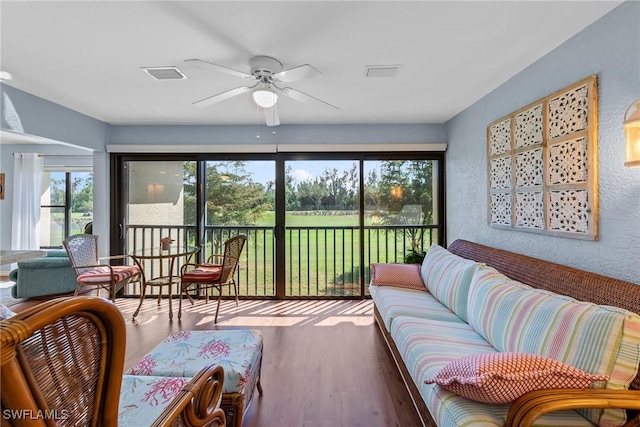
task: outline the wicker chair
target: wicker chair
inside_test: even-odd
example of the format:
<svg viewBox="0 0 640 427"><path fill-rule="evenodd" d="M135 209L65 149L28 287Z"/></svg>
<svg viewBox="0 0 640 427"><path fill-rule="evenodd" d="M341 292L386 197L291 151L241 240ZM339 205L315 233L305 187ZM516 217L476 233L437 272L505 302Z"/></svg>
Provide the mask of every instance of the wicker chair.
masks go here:
<svg viewBox="0 0 640 427"><path fill-rule="evenodd" d="M127 376L123 377L126 337L126 329L123 316L115 305L106 299L82 296L54 299L32 307L6 320L0 321L0 374L2 378L0 393L4 419L13 426L113 426L122 425L166 426L173 425L198 426L225 426L225 416L220 406L224 377L223 369L219 366L206 367L190 380L178 378L187 385L174 389L167 399L168 403L159 402L149 415L156 421L125 422L123 416L130 408L140 404L135 401L120 402Z"/></svg>
<svg viewBox="0 0 640 427"><path fill-rule="evenodd" d="M182 300L182 295L185 294L193 306L194 299L189 295L189 291L196 290L199 294L201 290L205 290L205 297L207 303L208 301L208 294L207 289L214 288L218 290L218 298L214 323L217 323L217 319L222 295L222 288L226 286L233 287L235 295L236 306L238 303L238 292L237 285L234 278L234 274L237 268L240 256L247 239L246 235L237 235L224 242L224 254L212 254L204 264L183 264L181 271L181 288L178 315L179 320L181 318ZM221 260L221 263L214 263L213 260Z"/></svg>
<svg viewBox="0 0 640 427"><path fill-rule="evenodd" d="M63 242L77 276L77 285L74 295L84 292L83 288L96 289L106 289L111 300L115 302L116 293L126 285L130 283L140 282L143 288L145 279L142 267L137 259L129 255L121 255L98 258L98 236L87 234L81 234L68 237ZM131 265L122 265L112 266L99 261L104 260L116 260L130 259L135 263Z"/></svg>

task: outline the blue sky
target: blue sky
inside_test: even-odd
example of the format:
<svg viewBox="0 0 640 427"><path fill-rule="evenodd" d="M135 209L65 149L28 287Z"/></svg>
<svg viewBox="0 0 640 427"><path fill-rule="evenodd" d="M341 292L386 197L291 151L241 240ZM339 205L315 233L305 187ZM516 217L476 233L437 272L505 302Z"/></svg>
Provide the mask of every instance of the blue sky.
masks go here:
<svg viewBox="0 0 640 427"><path fill-rule="evenodd" d="M328 168L336 168L341 172L350 169L355 161L349 160L319 160L317 161L288 161L286 165L291 165L293 169L293 174L298 182L306 180L308 178L314 178L320 176ZM275 180L275 161L247 161L245 164L248 172L251 173L253 181L264 183ZM379 162L367 162L368 166L367 170L371 170L371 165Z"/></svg>

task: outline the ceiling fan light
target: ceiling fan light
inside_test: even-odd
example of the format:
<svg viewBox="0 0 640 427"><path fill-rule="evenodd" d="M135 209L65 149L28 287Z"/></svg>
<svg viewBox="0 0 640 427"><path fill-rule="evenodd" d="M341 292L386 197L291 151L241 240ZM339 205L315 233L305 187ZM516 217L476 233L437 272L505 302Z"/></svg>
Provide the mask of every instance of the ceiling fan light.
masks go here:
<svg viewBox="0 0 640 427"><path fill-rule="evenodd" d="M277 102L278 96L274 91L269 88L261 88L253 91L252 94L254 102L259 106L263 108L270 108L274 106Z"/></svg>

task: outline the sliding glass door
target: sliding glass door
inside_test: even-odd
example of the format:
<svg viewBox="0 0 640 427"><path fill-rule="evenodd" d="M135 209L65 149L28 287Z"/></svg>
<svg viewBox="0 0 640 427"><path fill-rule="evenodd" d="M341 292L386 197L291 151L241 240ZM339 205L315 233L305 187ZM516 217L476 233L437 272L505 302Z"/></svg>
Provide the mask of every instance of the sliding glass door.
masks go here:
<svg viewBox="0 0 640 427"><path fill-rule="evenodd" d="M161 237L168 237L185 245L200 247L197 261L204 261L212 254L221 252L225 240L236 234L246 234L248 239L240 261L236 279L241 296L260 298L349 298L367 296L371 262L413 262L433 243L444 243L443 207L443 157L440 153L366 154L304 154L279 153L264 155L198 155L170 156L114 155L112 164L115 178L113 182L112 245L115 253L133 253L150 246L159 246ZM144 267L150 277L158 274L159 265L151 264ZM140 290L131 286L125 294L136 295Z"/></svg>
<svg viewBox="0 0 640 427"><path fill-rule="evenodd" d="M360 257L359 162L351 160L313 160L311 161L289 161L285 162L286 202L285 229L285 296L360 296Z"/></svg>
<svg viewBox="0 0 640 427"><path fill-rule="evenodd" d="M169 238L181 246L193 246L197 245L196 224L196 177L194 173L197 163L193 161L127 161L122 164L123 179L121 189L118 193L122 195L122 212L117 227L122 238L123 247L120 253L135 254L146 249L160 247L162 238ZM142 262L146 277L151 278L168 274L162 259L147 259ZM132 284L125 289L126 294L137 295L141 291L138 284ZM175 275L185 259L178 259L173 271ZM159 286L148 289L147 295L160 290ZM177 283L171 292L175 295L179 293Z"/></svg>
<svg viewBox="0 0 640 427"><path fill-rule="evenodd" d="M242 295L261 296L275 296L274 263L274 236L273 188L275 166L273 161L154 161L134 160L123 162L123 214L118 226L124 234L124 253L134 254L146 248L160 246L161 238L167 238L183 246L195 246L200 248L196 261L205 261L213 254L222 254L225 240L234 235L243 234L249 236L239 264L237 281ZM144 266L147 276L156 277L162 269L161 260L147 260ZM187 259L179 259L174 274ZM134 294L140 291L132 286L127 292ZM176 284L173 294L178 292Z"/></svg>
<svg viewBox="0 0 640 427"><path fill-rule="evenodd" d="M230 237L239 234L245 234L248 238L239 263L237 281L241 295L262 296L275 296L275 246L274 233L275 221L274 202L275 162L271 160L259 161L247 161L211 160L205 162L204 199L205 208L204 213L205 219L204 236L202 242L204 250L203 259L214 253L222 253L224 241Z"/></svg>
<svg viewBox="0 0 640 427"><path fill-rule="evenodd" d="M364 238L365 265L376 262L407 263L420 263L423 255L431 244L442 243L443 237L443 228L440 220L443 194L442 178L439 160L423 159L415 160L399 159L395 160L369 160L364 162L364 212L365 224L363 228ZM367 267L365 280L366 288L367 295L370 271Z"/></svg>

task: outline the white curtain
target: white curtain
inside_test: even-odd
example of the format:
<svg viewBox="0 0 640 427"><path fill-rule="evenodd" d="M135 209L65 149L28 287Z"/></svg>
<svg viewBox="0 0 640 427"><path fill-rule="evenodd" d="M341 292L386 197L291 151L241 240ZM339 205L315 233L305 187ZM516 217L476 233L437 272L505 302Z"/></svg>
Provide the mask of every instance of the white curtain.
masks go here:
<svg viewBox="0 0 640 427"><path fill-rule="evenodd" d="M11 248L17 250L39 249L40 244L40 210L43 167L43 158L36 153L14 153L14 174Z"/></svg>

